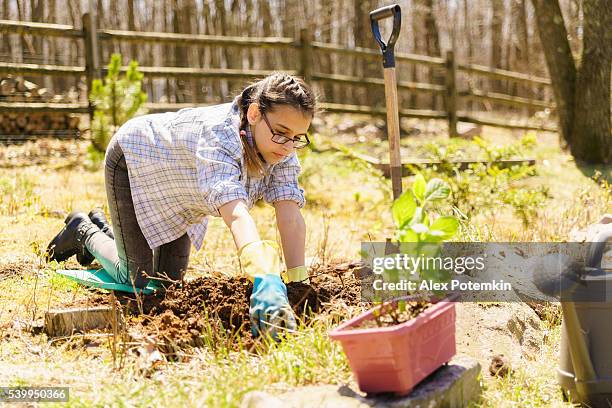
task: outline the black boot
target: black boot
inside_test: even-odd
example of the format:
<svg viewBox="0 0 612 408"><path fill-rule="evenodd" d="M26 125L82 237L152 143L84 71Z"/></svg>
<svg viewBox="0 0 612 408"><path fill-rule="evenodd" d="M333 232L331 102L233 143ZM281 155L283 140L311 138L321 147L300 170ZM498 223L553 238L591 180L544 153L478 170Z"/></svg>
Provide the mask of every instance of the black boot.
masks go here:
<svg viewBox="0 0 612 408"><path fill-rule="evenodd" d="M103 232L112 239L114 239L114 235L106 217L103 211L99 208L94 208L88 215L90 220ZM88 266L94 261L95 257L84 247L82 252L76 254L78 263L83 266Z"/></svg>
<svg viewBox="0 0 612 408"><path fill-rule="evenodd" d="M59 262L64 261L74 255L83 252L84 248L84 240L89 234L100 230L89 218L85 213L77 212L73 212L65 220L66 225L53 239L47 247L47 257L48 261L55 260Z"/></svg>
<svg viewBox="0 0 612 408"><path fill-rule="evenodd" d="M94 208L88 215L92 222L96 225L108 236L112 239L114 239L114 235L111 227L102 209L100 208Z"/></svg>

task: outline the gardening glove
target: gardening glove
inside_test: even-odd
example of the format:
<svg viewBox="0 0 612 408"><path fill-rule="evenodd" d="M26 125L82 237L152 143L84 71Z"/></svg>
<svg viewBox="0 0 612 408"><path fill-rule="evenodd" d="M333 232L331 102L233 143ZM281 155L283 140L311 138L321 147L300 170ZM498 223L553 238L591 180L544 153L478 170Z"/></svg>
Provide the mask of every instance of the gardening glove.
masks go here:
<svg viewBox="0 0 612 408"><path fill-rule="evenodd" d="M295 318L287 297L287 289L280 276L280 262L276 245L270 241L255 241L244 246L239 252L239 257L242 267L249 279L253 281L253 290L250 300L250 318L252 334L257 336L263 333L269 334L272 338L277 339L277 335L283 327L289 329L296 329Z"/></svg>

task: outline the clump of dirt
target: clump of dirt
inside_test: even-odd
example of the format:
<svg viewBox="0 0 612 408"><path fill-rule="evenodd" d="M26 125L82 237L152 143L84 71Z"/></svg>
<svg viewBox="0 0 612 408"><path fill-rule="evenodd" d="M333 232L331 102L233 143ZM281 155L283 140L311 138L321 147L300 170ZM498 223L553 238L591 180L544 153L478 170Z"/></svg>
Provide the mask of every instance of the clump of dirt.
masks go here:
<svg viewBox="0 0 612 408"><path fill-rule="evenodd" d="M211 347L223 343L237 347L249 348L253 341L250 331L249 310L249 299L252 292L252 283L245 278L234 278L221 275L203 277L171 286L165 293L138 298L117 294L117 299L127 313L129 322L143 335L154 336L163 351L171 354L187 347L200 347L205 345L203 341L212 341ZM310 285L292 282L287 285L289 301L297 317L307 321L316 313L322 313L340 303L348 305L357 305L360 301L361 282L353 276L354 263L335 266L320 267L312 276Z"/></svg>
<svg viewBox="0 0 612 408"><path fill-rule="evenodd" d="M23 276L32 271L33 266L31 263L21 262L11 262L4 264L0 264L0 279L1 279L13 276Z"/></svg>

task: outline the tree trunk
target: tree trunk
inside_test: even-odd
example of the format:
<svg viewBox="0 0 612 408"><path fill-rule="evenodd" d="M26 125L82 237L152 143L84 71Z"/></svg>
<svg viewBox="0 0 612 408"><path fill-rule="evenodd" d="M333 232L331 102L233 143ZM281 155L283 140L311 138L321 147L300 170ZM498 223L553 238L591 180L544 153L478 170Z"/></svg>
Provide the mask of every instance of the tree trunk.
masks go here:
<svg viewBox="0 0 612 408"><path fill-rule="evenodd" d="M425 5L424 18L426 53L427 55L432 56L440 57L441 55L439 35L438 29L434 12L434 7L433 0L424 0L423 4ZM429 83L442 84L444 80L439 70L435 68L428 68ZM438 107L439 99L437 93L432 93L431 98L431 109L435 111Z"/></svg>
<svg viewBox="0 0 612 408"><path fill-rule="evenodd" d="M163 32L171 32L170 28L169 19L169 15L172 11L172 7L167 4L172 0L163 0L163 11L162 15L163 23ZM174 92L172 78L171 80L168 76L165 81L165 95L164 102L176 102L174 99ZM164 66L174 66L173 55L173 45L167 45L167 44L162 47L164 47L164 51L162 59L164 60Z"/></svg>
<svg viewBox="0 0 612 408"><path fill-rule="evenodd" d="M254 36L255 29L254 26L256 21L255 10L253 1L249 0L245 0L246 18L246 31L249 36ZM246 50L248 62L248 69L256 69L257 67L254 50L251 49L251 47L247 47Z"/></svg>
<svg viewBox="0 0 612 408"><path fill-rule="evenodd" d="M610 73L612 36L609 29L612 17L607 0L584 0L584 31L582 63L578 71L572 55L565 25L558 1L544 0L531 0L534 6L540 38L544 50L556 102L559 124L562 136L569 146L572 154L577 160L589 163L612 163L612 147L610 131Z"/></svg>
<svg viewBox="0 0 612 408"><path fill-rule="evenodd" d="M57 64L58 60L56 55L57 49L56 45L58 40L55 38L47 38L45 42L46 46L44 49L46 53L45 60L45 64ZM49 0L47 5L48 11L44 22L53 23L57 23L56 8L56 4L55 0ZM50 90L54 88L54 81L53 77L46 76L44 82L44 86Z"/></svg>
<svg viewBox="0 0 612 408"><path fill-rule="evenodd" d="M502 68L502 57L503 35L504 7L503 0L493 0L492 3L493 10L492 10L491 33L490 56L490 66L496 68ZM499 80L493 79L490 82L491 89L495 91L501 91L501 84Z"/></svg>
<svg viewBox="0 0 612 408"><path fill-rule="evenodd" d="M573 130L571 139L572 143L571 148L575 157L590 163L612 163L612 140L610 120L610 85L612 45L612 11L608 0L590 0L584 2L584 26L583 49L581 63L576 80Z"/></svg>
<svg viewBox="0 0 612 408"><path fill-rule="evenodd" d="M174 33L188 33L191 31L189 21L185 18L191 13L187 12L189 7L185 1L180 2L177 0L173 0L173 11L172 24ZM177 103L182 103L186 102L188 98L186 97L187 87L186 81L181 78L177 78L175 84L175 99ZM176 45L174 48L175 62L177 67L188 67L187 51L184 45Z"/></svg>
<svg viewBox="0 0 612 408"><path fill-rule="evenodd" d="M512 68L521 72L530 72L530 47L525 0L513 0L513 4L516 12L516 31L517 35L516 54L516 65L512 67ZM530 85L525 85L520 88L518 93L529 98L532 96Z"/></svg>
<svg viewBox="0 0 612 408"><path fill-rule="evenodd" d="M209 35L215 33L214 19L213 19L211 6L212 0L205 0L203 3L204 34ZM203 58L203 67L208 68L219 68L220 65L218 51L212 46L206 46ZM205 79L207 93L208 93L206 101L209 102L215 101L216 96L220 94L220 81L217 80Z"/></svg>
<svg viewBox="0 0 612 408"><path fill-rule="evenodd" d="M127 0L128 16L128 30L132 31L136 31L135 17L134 12L134 0ZM139 60L138 50L139 46L135 43L130 46L130 59Z"/></svg>
<svg viewBox="0 0 612 408"><path fill-rule="evenodd" d="M415 0L413 4L414 6L411 10L412 45L412 52L415 54L426 54L425 41L424 41L426 34L424 31L424 23L423 25L425 7L424 0ZM418 92L410 92L409 107L413 109L421 108L421 98ZM418 64L411 64L411 80L414 82L420 82L422 71L425 68L421 68Z"/></svg>
<svg viewBox="0 0 612 408"><path fill-rule="evenodd" d="M228 33L226 16L225 1L223 0L215 0L215 17L218 23L217 30L214 34L224 36ZM221 54L219 54L221 66L223 68L227 68L229 61L229 51L224 47L220 47ZM229 92L228 81L224 79L219 81L221 88L221 92L217 96L219 97L219 101L223 101L223 100ZM268 22L272 20L269 18L263 22L264 29L269 29ZM266 4L267 8L267 2L261 2Z"/></svg>
<svg viewBox="0 0 612 408"><path fill-rule="evenodd" d="M334 22L332 18L333 2L329 0L322 0L320 4L321 5L320 26L319 38L318 40L324 43L331 43L331 27ZM330 53L326 52L319 53L319 67L320 72L330 74L334 72ZM334 92L333 84L326 82L321 86L324 100L328 102L337 101Z"/></svg>
<svg viewBox="0 0 612 408"><path fill-rule="evenodd" d="M98 30L108 27L107 23L105 19L105 11L104 7L103 0L91 0L90 4L94 3L95 10L96 26ZM105 42L99 41L98 46L100 49L100 55L103 56L100 62L101 64L105 64L104 56L110 55L108 51L111 47ZM78 8L81 2L75 0L75 6ZM81 15L77 14L76 18L78 21L81 17ZM91 11L88 6L86 10Z"/></svg>

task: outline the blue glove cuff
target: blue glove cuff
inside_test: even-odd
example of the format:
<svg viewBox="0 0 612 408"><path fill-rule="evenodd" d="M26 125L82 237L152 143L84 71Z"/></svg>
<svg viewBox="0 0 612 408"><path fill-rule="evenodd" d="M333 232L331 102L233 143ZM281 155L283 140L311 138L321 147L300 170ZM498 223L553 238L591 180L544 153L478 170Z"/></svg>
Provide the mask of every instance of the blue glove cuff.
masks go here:
<svg viewBox="0 0 612 408"><path fill-rule="evenodd" d="M272 274L268 274L264 275L256 275L253 284L253 292L256 292L261 284L264 284L264 286L271 286L276 287L286 293L286 287L280 276Z"/></svg>

